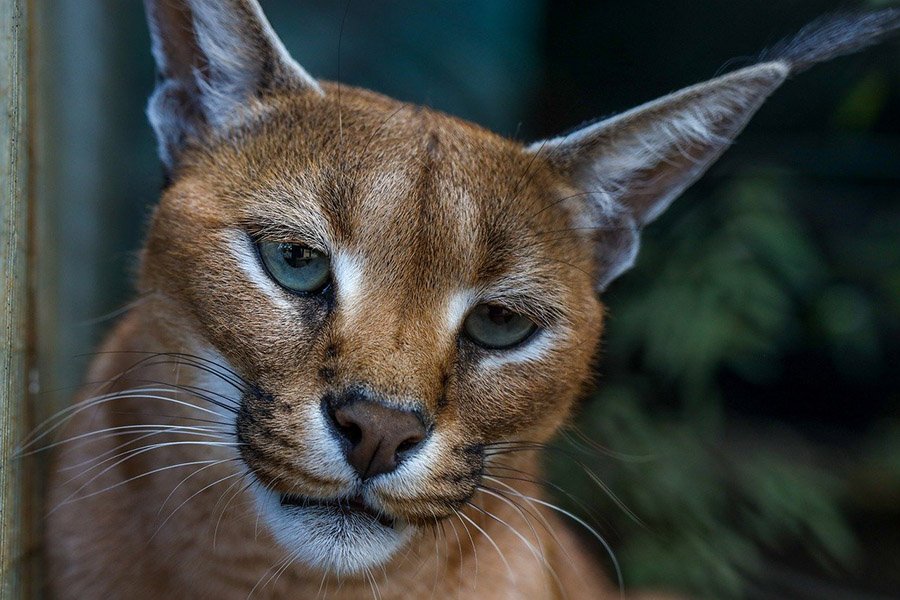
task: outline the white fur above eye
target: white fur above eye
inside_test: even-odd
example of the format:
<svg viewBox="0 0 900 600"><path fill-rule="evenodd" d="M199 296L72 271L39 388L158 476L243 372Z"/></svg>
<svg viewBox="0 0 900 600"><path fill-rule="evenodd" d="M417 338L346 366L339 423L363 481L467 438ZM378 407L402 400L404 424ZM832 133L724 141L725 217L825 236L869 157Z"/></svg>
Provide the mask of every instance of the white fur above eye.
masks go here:
<svg viewBox="0 0 900 600"><path fill-rule="evenodd" d="M451 335L455 335L460 331L463 321L471 307L476 303L477 297L474 291L470 290L460 290L450 295L446 302L445 309L444 327Z"/></svg>
<svg viewBox="0 0 900 600"><path fill-rule="evenodd" d="M332 257L331 262L332 274L336 288L339 301L343 310L353 313L359 308L362 295L364 291L364 265L362 259L359 255L352 255L344 251L336 251Z"/></svg>

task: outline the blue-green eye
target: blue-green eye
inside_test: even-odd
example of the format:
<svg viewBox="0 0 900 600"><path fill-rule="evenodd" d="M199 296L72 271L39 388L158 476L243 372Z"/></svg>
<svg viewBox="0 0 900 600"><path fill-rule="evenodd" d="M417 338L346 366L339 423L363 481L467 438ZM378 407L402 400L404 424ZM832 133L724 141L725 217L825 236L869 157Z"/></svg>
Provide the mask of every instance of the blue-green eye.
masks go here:
<svg viewBox="0 0 900 600"><path fill-rule="evenodd" d="M324 288L330 279L330 262L328 256L318 251L303 245L289 242L270 242L264 241L258 243L259 254L266 269L272 278L283 287L294 292L307 293L316 292Z"/></svg>
<svg viewBox="0 0 900 600"><path fill-rule="evenodd" d="M471 311L464 322L464 332L473 341L481 346L493 349L502 349L514 346L522 342L530 336L537 330L537 326L529 319L504 307L492 304L480 304Z"/></svg>

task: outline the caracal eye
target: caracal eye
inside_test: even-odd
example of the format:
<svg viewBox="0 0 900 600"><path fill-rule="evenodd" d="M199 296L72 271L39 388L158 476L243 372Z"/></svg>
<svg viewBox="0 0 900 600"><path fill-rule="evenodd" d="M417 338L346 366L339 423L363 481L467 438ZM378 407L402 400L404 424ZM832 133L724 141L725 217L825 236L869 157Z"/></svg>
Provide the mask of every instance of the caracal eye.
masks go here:
<svg viewBox="0 0 900 600"><path fill-rule="evenodd" d="M516 345L524 341L537 330L537 326L529 319L504 307L493 304L480 304L475 307L466 318L464 325L465 334L474 342L484 347L494 349L505 349Z"/></svg>
<svg viewBox="0 0 900 600"><path fill-rule="evenodd" d="M314 293L324 288L330 279L330 261L327 255L304 245L290 242L272 242L262 241L257 244L259 254L266 269L271 277L283 287L291 291L301 293Z"/></svg>

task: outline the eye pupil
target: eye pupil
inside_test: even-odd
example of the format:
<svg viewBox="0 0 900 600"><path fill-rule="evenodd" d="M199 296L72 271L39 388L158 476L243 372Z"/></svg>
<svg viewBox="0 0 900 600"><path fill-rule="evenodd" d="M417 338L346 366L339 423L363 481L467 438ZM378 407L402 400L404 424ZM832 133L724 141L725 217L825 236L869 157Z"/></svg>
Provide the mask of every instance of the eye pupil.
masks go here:
<svg viewBox="0 0 900 600"><path fill-rule="evenodd" d="M488 319L493 323L500 326L508 325L512 320L519 316L505 308L497 306L491 306L489 305L487 313Z"/></svg>
<svg viewBox="0 0 900 600"><path fill-rule="evenodd" d="M280 243L278 248L283 258L288 265L293 268L300 268L308 265L310 261L318 257L318 253L307 247L298 244L286 243Z"/></svg>

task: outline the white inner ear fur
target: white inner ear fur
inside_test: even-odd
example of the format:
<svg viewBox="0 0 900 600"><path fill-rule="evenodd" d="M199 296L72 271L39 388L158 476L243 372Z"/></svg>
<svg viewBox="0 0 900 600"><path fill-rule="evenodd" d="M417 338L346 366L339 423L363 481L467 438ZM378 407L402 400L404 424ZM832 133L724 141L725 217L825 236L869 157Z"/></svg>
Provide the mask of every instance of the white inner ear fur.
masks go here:
<svg viewBox="0 0 900 600"><path fill-rule="evenodd" d="M724 151L766 99L789 75L789 66L783 63L773 62L747 68L677 92L564 136L532 144L528 150L543 153L571 167L580 187L602 198L601 212L624 210L633 216L640 226L653 220ZM631 204L630 198L643 193L653 194L652 200L645 200L647 206ZM652 180L642 180L641 176L652 170L656 174Z"/></svg>
<svg viewBox="0 0 900 600"><path fill-rule="evenodd" d="M274 306L284 311L290 311L294 308L286 296L286 292L281 289L264 271L261 265L252 241L245 233L237 230L231 230L226 234L227 246L236 263L247 278L261 293L265 295Z"/></svg>
<svg viewBox="0 0 900 600"><path fill-rule="evenodd" d="M609 282L633 264L637 250L639 229L658 216L721 155L769 95L782 84L791 70L786 63L776 61L753 66L680 91L567 135L535 143L528 150L546 157L552 165L567 175L571 184L585 192L583 199L593 213L593 226L602 232L597 250L599 273L598 288L602 290Z"/></svg>
<svg viewBox="0 0 900 600"><path fill-rule="evenodd" d="M238 121L242 108L252 98L264 65L260 64L258 58L259 49L248 43L247 24L228 2L211 2L207 0L189 0L194 22L194 30L198 46L202 50L210 71L210 78L208 82L199 72L194 75L199 88L207 119L217 127L224 127ZM297 85L323 94L321 87L289 54L255 1L245 2L261 30L266 43L270 46L278 61L296 80Z"/></svg>

